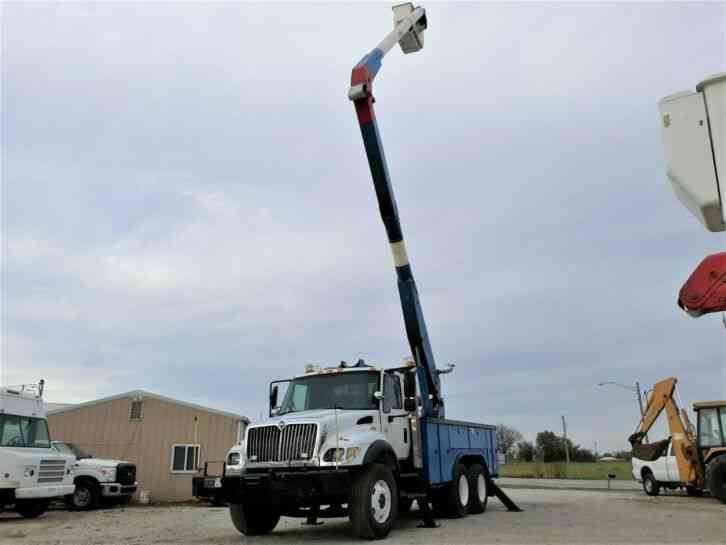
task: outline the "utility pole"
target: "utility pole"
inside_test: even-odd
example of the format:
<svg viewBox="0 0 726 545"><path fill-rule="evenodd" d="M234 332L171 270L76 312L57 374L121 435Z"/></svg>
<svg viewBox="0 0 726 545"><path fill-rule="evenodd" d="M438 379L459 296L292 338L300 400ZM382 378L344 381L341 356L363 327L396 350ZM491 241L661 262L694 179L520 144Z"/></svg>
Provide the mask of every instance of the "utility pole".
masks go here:
<svg viewBox="0 0 726 545"><path fill-rule="evenodd" d="M570 460L569 451L569 446L567 438L567 428L565 416L563 414L562 418L563 434L564 447L566 458L566 468L565 472L567 478L568 472Z"/></svg>

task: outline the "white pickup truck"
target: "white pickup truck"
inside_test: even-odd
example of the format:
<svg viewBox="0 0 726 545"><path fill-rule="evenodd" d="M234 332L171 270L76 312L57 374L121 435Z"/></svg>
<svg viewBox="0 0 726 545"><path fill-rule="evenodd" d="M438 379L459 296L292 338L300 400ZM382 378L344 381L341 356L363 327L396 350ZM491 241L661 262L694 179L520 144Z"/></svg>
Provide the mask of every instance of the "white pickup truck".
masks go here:
<svg viewBox="0 0 726 545"><path fill-rule="evenodd" d="M53 441L52 445L58 452L75 457L74 474L75 492L64 497L69 509L78 510L88 510L96 508L102 502L106 504L121 503L128 503L137 489L135 464L122 460L96 458L86 453L79 447L72 443L60 441Z"/></svg>
<svg viewBox="0 0 726 545"><path fill-rule="evenodd" d="M678 467L677 460L673 452L673 444L671 441L668 446L666 453L653 461L646 461L634 457L631 462L633 478L642 484L644 492L648 495L653 496L659 495L661 488L666 488L672 490L682 487ZM687 486L687 491L689 495L696 495L698 491Z"/></svg>

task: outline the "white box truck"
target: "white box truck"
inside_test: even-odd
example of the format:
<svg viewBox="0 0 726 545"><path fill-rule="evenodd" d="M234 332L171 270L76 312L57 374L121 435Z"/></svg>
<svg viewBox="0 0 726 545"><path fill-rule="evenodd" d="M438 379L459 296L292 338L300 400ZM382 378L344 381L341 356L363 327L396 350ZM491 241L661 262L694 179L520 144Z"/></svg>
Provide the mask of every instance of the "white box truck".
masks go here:
<svg viewBox="0 0 726 545"><path fill-rule="evenodd" d="M73 475L74 457L60 453L52 447L46 417L46 408L42 398L43 388L43 381L36 385L24 385L16 387L0 387L0 511L7 507L14 506L15 511L25 518L34 518L45 512L51 500L63 497L74 492Z"/></svg>

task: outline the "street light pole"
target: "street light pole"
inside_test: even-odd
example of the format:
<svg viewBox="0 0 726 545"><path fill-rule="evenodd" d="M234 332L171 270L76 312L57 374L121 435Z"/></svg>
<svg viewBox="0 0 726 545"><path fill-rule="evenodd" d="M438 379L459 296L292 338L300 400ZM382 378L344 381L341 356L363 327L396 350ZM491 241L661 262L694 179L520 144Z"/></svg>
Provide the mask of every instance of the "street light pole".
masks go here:
<svg viewBox="0 0 726 545"><path fill-rule="evenodd" d="M640 382L636 381L635 386L631 386L619 383L615 381L608 381L604 382L597 383L598 386L612 385L635 392L636 394L641 418L644 417L644 410L640 387L639 383Z"/></svg>
<svg viewBox="0 0 726 545"><path fill-rule="evenodd" d="M640 385L638 381L635 382L635 383L638 400L641 416L641 418L644 418L644 412L643 401L642 399Z"/></svg>

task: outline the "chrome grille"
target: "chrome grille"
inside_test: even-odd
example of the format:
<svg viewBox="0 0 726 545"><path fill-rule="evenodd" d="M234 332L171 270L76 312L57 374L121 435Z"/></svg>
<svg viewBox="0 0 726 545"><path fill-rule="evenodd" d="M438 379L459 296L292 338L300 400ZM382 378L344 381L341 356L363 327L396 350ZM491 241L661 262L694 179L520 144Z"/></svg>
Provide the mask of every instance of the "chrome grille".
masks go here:
<svg viewBox="0 0 726 545"><path fill-rule="evenodd" d="M47 483L62 482L64 478L66 469L65 464L65 460L59 459L41 459L39 469L37 483Z"/></svg>
<svg viewBox="0 0 726 545"><path fill-rule="evenodd" d="M248 432L247 443L247 460L253 463L272 462L308 461L313 457L317 432L317 424L311 423L293 423L285 425L282 429L275 425L250 428Z"/></svg>

